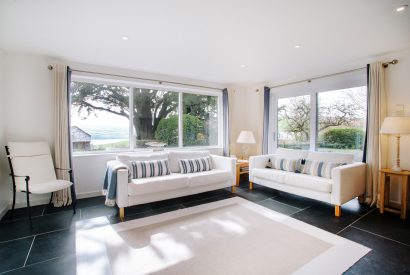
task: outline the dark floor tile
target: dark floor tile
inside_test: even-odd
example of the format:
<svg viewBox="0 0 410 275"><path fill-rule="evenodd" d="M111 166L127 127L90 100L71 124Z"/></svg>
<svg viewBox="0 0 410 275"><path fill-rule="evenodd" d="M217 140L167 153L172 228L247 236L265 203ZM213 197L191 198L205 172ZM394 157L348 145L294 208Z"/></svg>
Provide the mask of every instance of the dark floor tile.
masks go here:
<svg viewBox="0 0 410 275"><path fill-rule="evenodd" d="M54 232L38 235L35 238L27 261L27 265L45 261L52 258L66 256L75 253L75 229L69 229L65 230L57 231Z"/></svg>
<svg viewBox="0 0 410 275"><path fill-rule="evenodd" d="M31 245L34 237L30 237L7 242L0 243L0 273L9 270L18 268L23 266Z"/></svg>
<svg viewBox="0 0 410 275"><path fill-rule="evenodd" d="M185 203L190 202L197 201L212 197L223 195L225 195L232 192L225 190L227 189L217 189L219 190L215 190L197 194L186 196L180 198L181 203Z"/></svg>
<svg viewBox="0 0 410 275"><path fill-rule="evenodd" d="M105 204L105 196L99 196L97 197L93 197L81 199L78 199L76 202L76 207L80 209L82 209L88 207L96 206L100 205Z"/></svg>
<svg viewBox="0 0 410 275"><path fill-rule="evenodd" d="M270 209L286 215L291 215L301 211L301 209L282 203L275 200L275 199L270 198L268 199L257 202L257 204L261 205Z"/></svg>
<svg viewBox="0 0 410 275"><path fill-rule="evenodd" d="M185 207L181 204L177 204L179 205L174 205L166 207L148 211L147 212L133 213L129 215L128 215L126 210L125 214L125 221L136 219L143 218L168 212L177 210L182 209ZM119 217L110 217L111 222L115 222L118 218Z"/></svg>
<svg viewBox="0 0 410 275"><path fill-rule="evenodd" d="M227 193L227 194L216 196L211 197L200 200L188 202L183 203L181 204L185 207L190 207L199 205L213 202L225 199L229 199L230 198L235 197L235 195L230 193Z"/></svg>
<svg viewBox="0 0 410 275"><path fill-rule="evenodd" d="M356 198L342 205L342 209L344 212L348 212L352 214L359 215L361 216L376 208L370 206L366 204L360 204L357 198Z"/></svg>
<svg viewBox="0 0 410 275"><path fill-rule="evenodd" d="M363 231L352 227L350 227L340 233L340 236L344 237L356 242L364 245L372 249L370 252L348 270L357 274L410 274L410 247Z"/></svg>
<svg viewBox="0 0 410 275"><path fill-rule="evenodd" d="M410 246L410 219L402 220L399 215L387 212L383 214L379 213L378 208L369 214L364 217L354 224L354 226L363 229L398 241L406 244Z"/></svg>
<svg viewBox="0 0 410 275"><path fill-rule="evenodd" d="M275 194L273 191L267 192L261 192L257 190L254 190L252 191L238 188L237 192L236 190L236 195L240 197L244 198L253 202L256 202L264 200L275 196Z"/></svg>
<svg viewBox="0 0 410 275"><path fill-rule="evenodd" d="M13 215L12 219L15 220L24 219L28 219L27 208L28 207L22 207L24 208L19 208L15 209ZM37 205L39 206L31 206L30 209L32 218L33 217L40 216L43 214L44 208L46 206L42 205ZM7 222L11 221L10 220L11 210L9 210L5 216L1 219L0 223Z"/></svg>
<svg viewBox="0 0 410 275"><path fill-rule="evenodd" d="M69 212L73 213L73 209L72 205L65 206L61 207L55 207L51 204L45 206L44 213L43 215L53 214L56 213L65 212Z"/></svg>
<svg viewBox="0 0 410 275"><path fill-rule="evenodd" d="M274 198L274 199L278 201L292 206L300 209L304 209L313 205L317 203L317 201L307 198L288 193L280 191L278 191L278 192Z"/></svg>
<svg viewBox="0 0 410 275"><path fill-rule="evenodd" d="M66 229L74 225L76 221L80 218L78 213L74 216L72 212L62 212L59 213L36 217L32 219L33 227L31 228L28 220L24 219L0 224L0 242L2 241L15 239L34 235L48 232L62 229Z"/></svg>
<svg viewBox="0 0 410 275"><path fill-rule="evenodd" d="M355 215L348 211L344 211L344 207L342 205L342 213L341 217L334 217L334 206L329 204L322 203L318 203L291 216L302 221L323 229L333 233L336 233L355 221L361 216Z"/></svg>
<svg viewBox="0 0 410 275"><path fill-rule="evenodd" d="M104 216L118 216L118 207L109 207L103 204L101 205L94 206L81 209L80 208L81 214L81 220L88 219Z"/></svg>
<svg viewBox="0 0 410 275"><path fill-rule="evenodd" d="M182 201L178 198L174 198L176 199L171 199L158 201L154 202L137 205L131 206L126 208L126 213L129 214L135 214L137 213L151 211L156 209L160 209L166 207L170 207L174 205L179 205Z"/></svg>
<svg viewBox="0 0 410 275"><path fill-rule="evenodd" d="M8 275L15 274L23 274L38 275L36 274L42 275L46 274L71 275L76 275L76 258L75 253L71 255L59 258L54 258L47 261L31 265L26 266L23 268L17 269L10 272L4 273Z"/></svg>

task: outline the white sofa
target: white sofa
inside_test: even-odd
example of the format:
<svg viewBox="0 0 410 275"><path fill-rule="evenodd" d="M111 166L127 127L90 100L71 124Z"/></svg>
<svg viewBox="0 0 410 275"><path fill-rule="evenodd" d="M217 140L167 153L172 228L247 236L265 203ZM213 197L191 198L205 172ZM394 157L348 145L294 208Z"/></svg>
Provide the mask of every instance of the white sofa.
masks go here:
<svg viewBox="0 0 410 275"><path fill-rule="evenodd" d="M302 150L297 150L278 148L275 154L250 157L249 164L249 173L250 189L252 189L254 183L275 189L294 194L329 203L335 205L335 216L341 216L341 211L340 206L356 197L362 200L365 189L365 173L366 164L359 162L354 162L354 156L350 154L319 152L313 152ZM332 170L333 175L331 179L311 175L278 170L266 167L269 160L276 157L290 159L301 159L321 161L325 162L348 163L345 165L337 167Z"/></svg>
<svg viewBox="0 0 410 275"><path fill-rule="evenodd" d="M120 218L124 219L124 208L131 206L194 194L229 187L234 191L236 179L236 166L235 159L215 155L211 155L208 151L164 151L164 152L118 155L116 160L122 163L128 168L117 169L117 179L116 202L120 210ZM129 178L129 166L130 161L156 160L168 159L171 175L146 178L132 179ZM179 165L179 159L191 159L208 156L211 158L212 171L182 174Z"/></svg>

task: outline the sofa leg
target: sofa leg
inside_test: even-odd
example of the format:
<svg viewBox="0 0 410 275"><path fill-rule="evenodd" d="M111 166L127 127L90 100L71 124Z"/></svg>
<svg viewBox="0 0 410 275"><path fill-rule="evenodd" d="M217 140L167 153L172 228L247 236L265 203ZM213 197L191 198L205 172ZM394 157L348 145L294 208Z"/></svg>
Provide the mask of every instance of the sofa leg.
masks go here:
<svg viewBox="0 0 410 275"><path fill-rule="evenodd" d="M358 195L358 200L360 204L363 204L365 201L365 195L363 194L359 196Z"/></svg>
<svg viewBox="0 0 410 275"><path fill-rule="evenodd" d="M249 189L252 190L253 190L253 183L251 180L249 183Z"/></svg>
<svg viewBox="0 0 410 275"><path fill-rule="evenodd" d="M336 217L340 217L341 215L341 209L340 205L335 205L335 215Z"/></svg>
<svg viewBox="0 0 410 275"><path fill-rule="evenodd" d="M231 186L231 192L234 193L235 193L236 189L236 187L235 186Z"/></svg>
<svg viewBox="0 0 410 275"><path fill-rule="evenodd" d="M120 220L123 221L124 221L125 211L124 207L120 207L122 208L119 208L119 212Z"/></svg>

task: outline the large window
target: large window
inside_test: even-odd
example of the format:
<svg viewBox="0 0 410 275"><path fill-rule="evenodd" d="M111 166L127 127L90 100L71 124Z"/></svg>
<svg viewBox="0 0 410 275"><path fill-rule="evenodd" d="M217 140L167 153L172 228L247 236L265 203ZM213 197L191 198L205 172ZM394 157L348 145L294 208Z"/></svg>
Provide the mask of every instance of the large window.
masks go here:
<svg viewBox="0 0 410 275"><path fill-rule="evenodd" d="M300 149L315 151L320 151L350 153L354 154L356 162L362 160L365 137L367 114L367 97L366 74L365 70L356 70L349 73L341 74L336 76L317 79L311 82L306 82L283 86L271 90L272 97L271 122L271 151L279 147L283 148Z"/></svg>
<svg viewBox="0 0 410 275"><path fill-rule="evenodd" d="M155 88L150 88L125 85L110 85L81 80L71 82L71 133L72 145L74 153L128 150L139 148L147 148L149 143L156 142L165 143L167 147L218 146L220 139L219 123L220 95L213 93L207 94Z"/></svg>

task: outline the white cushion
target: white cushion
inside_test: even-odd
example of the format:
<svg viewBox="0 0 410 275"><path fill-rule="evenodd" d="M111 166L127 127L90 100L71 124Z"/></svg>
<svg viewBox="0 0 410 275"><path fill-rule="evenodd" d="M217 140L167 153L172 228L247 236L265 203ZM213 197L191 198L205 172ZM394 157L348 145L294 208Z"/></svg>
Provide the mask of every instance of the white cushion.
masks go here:
<svg viewBox="0 0 410 275"><path fill-rule="evenodd" d="M213 169L214 170L207 171L188 174L183 174L187 177L188 181L188 186L191 187L195 187L207 185L224 182L225 181L231 180L231 173L225 170Z"/></svg>
<svg viewBox="0 0 410 275"><path fill-rule="evenodd" d="M120 154L116 156L116 160L121 162L125 164L131 169L131 161L142 161L157 160L168 159L168 152L154 152L156 153L150 152L138 152L140 153L128 154Z"/></svg>
<svg viewBox="0 0 410 275"><path fill-rule="evenodd" d="M286 176L285 184L293 186L311 190L329 193L331 193L332 187L332 182L331 180L326 178L308 175L305 174L293 173L288 172Z"/></svg>
<svg viewBox="0 0 410 275"><path fill-rule="evenodd" d="M353 163L354 161L354 155L352 154L341 153L325 152L309 152L307 157L306 158L306 159L326 162L343 163Z"/></svg>
<svg viewBox="0 0 410 275"><path fill-rule="evenodd" d="M29 191L34 194L44 194L53 192L67 188L71 186L72 184L71 182L63 180L56 180L44 182L36 184L31 184L31 179L29 182ZM26 191L26 184L22 182L18 182L17 184L16 182L16 187L17 191Z"/></svg>
<svg viewBox="0 0 410 275"><path fill-rule="evenodd" d="M187 176L180 174L169 174L171 175L162 176L147 178L133 179L129 182L128 187L128 194L131 196L159 192L172 190L182 188L186 188L188 185Z"/></svg>
<svg viewBox="0 0 410 275"><path fill-rule="evenodd" d="M179 159L190 159L206 157L210 156L210 152L208 151L169 151L170 169L172 173L180 173L181 171L179 163Z"/></svg>
<svg viewBox="0 0 410 275"><path fill-rule="evenodd" d="M10 155L13 157L18 156L28 156L45 155L50 154L49 144L46 142L8 142L8 146L10 151Z"/></svg>
<svg viewBox="0 0 410 275"><path fill-rule="evenodd" d="M256 168L252 170L252 172L254 177L258 177L262 179L271 180L280 183L285 183L285 181L286 175L290 173L286 171L268 168Z"/></svg>
<svg viewBox="0 0 410 275"><path fill-rule="evenodd" d="M308 154L308 151L304 150L298 150L282 148L278 148L275 154L276 154L280 157L278 158L295 159L303 159L307 158Z"/></svg>

